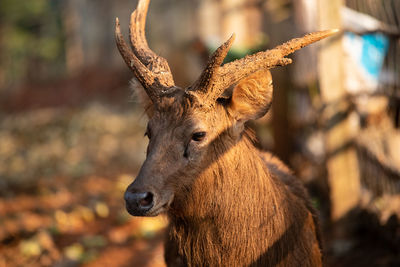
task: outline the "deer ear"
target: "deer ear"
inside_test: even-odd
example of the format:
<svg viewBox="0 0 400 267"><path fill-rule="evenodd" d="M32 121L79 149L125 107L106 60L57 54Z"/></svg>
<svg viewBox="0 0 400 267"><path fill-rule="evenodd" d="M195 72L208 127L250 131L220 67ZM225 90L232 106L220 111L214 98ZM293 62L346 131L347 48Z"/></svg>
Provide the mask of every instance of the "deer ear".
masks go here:
<svg viewBox="0 0 400 267"><path fill-rule="evenodd" d="M252 119L257 119L265 115L271 106L273 90L271 73L267 70L260 70L240 81L233 90L232 97L229 108L233 116L239 121L246 121Z"/></svg>
<svg viewBox="0 0 400 267"><path fill-rule="evenodd" d="M154 112L154 107L153 103L147 94L140 82L135 78L133 78L130 83L133 91L133 97L137 98L144 109L148 117L150 118L153 116Z"/></svg>

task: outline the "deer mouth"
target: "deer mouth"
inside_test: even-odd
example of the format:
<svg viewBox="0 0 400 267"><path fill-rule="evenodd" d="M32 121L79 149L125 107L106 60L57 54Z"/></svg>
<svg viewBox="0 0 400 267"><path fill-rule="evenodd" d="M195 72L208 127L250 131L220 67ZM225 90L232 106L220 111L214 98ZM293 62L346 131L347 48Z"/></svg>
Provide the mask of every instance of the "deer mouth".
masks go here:
<svg viewBox="0 0 400 267"><path fill-rule="evenodd" d="M168 201L164 202L161 202L156 205L146 213L147 214L143 216L147 216L151 217L156 216L165 212L168 210L173 200L173 197L171 197Z"/></svg>

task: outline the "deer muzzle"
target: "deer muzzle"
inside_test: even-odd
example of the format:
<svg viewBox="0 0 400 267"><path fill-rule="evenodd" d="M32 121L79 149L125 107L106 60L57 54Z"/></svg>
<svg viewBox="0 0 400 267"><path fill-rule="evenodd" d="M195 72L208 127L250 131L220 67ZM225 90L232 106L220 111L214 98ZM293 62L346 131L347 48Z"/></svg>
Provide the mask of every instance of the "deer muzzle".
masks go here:
<svg viewBox="0 0 400 267"><path fill-rule="evenodd" d="M154 205L154 194L151 192L132 192L128 190L124 193L124 197L126 204L126 208L129 213L130 214L134 216L146 216L146 215L151 209Z"/></svg>

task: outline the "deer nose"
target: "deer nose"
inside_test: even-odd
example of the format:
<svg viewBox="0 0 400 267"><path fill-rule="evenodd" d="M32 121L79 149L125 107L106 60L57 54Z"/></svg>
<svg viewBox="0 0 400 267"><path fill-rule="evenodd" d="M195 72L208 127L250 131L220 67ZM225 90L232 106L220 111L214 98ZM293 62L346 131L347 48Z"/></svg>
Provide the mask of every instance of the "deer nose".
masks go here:
<svg viewBox="0 0 400 267"><path fill-rule="evenodd" d="M129 191L125 191L124 197L126 204L126 208L129 213L134 216L144 216L153 206L153 193L149 192L138 192L134 193Z"/></svg>

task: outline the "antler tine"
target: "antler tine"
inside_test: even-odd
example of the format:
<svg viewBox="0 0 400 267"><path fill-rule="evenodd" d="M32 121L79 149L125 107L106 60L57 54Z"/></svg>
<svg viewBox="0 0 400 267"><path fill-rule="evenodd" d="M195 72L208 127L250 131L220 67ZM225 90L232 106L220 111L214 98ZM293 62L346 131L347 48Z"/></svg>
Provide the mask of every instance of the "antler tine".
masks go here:
<svg viewBox="0 0 400 267"><path fill-rule="evenodd" d="M149 63L149 58L144 55L146 55L145 50L149 54L151 54L151 58L156 57L156 55L153 51L149 49L147 41L145 35L145 26L149 2L149 0L139 1L136 9L131 13L129 29L131 45L134 52L140 59L144 64Z"/></svg>
<svg viewBox="0 0 400 267"><path fill-rule="evenodd" d="M212 90L216 90L216 95L221 94L223 90L236 83L247 76L261 69L270 69L279 66L283 66L292 63L291 59L284 57L303 47L337 33L339 30L335 29L333 30L320 31L308 34L300 38L295 38L273 49L247 56L241 59L226 64L219 68L217 78L219 82L215 82L216 88Z"/></svg>
<svg viewBox="0 0 400 267"><path fill-rule="evenodd" d="M282 57L286 56L308 45L328 37L338 32L340 30L336 29L321 31L316 32L307 34L304 36L299 38L295 38L285 43L274 48L272 51L280 51L282 55Z"/></svg>
<svg viewBox="0 0 400 267"><path fill-rule="evenodd" d="M187 89L190 91L195 91L199 94L208 94L212 93L211 87L212 87L215 80L215 75L217 74L218 70L223 62L235 38L235 34L232 34L230 38L217 49L210 58L205 69L204 70L197 81L190 87Z"/></svg>
<svg viewBox="0 0 400 267"><path fill-rule="evenodd" d="M150 0L139 0L136 10L132 12L130 22L130 38L132 49L137 58L148 68L156 75L162 85L166 87L170 87L174 86L174 83L171 71L167 62L163 57L157 56L149 47L145 35L145 26L147 13Z"/></svg>
<svg viewBox="0 0 400 267"><path fill-rule="evenodd" d="M157 102L159 97L154 88L155 78L152 72L148 70L146 66L134 55L126 43L121 33L119 20L120 19L116 18L116 24L115 33L116 43L119 51L124 60L128 66L133 72L136 77L143 86L146 92L149 96L153 102Z"/></svg>

